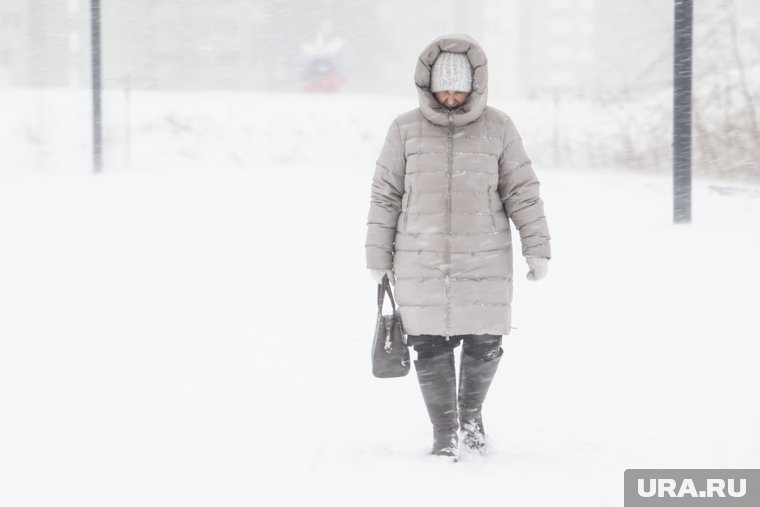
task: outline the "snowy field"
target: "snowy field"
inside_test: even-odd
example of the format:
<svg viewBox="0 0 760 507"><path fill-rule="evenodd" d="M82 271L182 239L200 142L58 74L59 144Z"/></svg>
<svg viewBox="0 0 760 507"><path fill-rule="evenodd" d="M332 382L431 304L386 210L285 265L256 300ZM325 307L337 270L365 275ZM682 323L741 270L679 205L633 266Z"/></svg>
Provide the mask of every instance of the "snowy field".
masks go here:
<svg viewBox="0 0 760 507"><path fill-rule="evenodd" d="M352 94L326 95L282 93L198 91L194 92L134 91L127 95L123 90L106 89L103 96L103 138L106 164L109 170L154 171L174 168L204 170L220 168L246 169L298 164L314 165L316 161L336 165L366 160L373 163L388 127L397 114L417 107L416 93L410 80L409 94L404 97ZM654 155L665 131L671 127L669 121L653 123L645 106L625 113L618 105L600 105L566 99L558 112L550 99L514 101L490 96L489 104L509 112L528 143L534 162L544 167L605 167L629 153L621 147L634 137L639 147ZM0 139L5 141L0 154L0 174L80 174L89 172L91 164L91 95L86 91L51 89L0 89ZM648 169L660 169L655 162ZM554 153L555 140L560 151Z"/></svg>
<svg viewBox="0 0 760 507"><path fill-rule="evenodd" d="M102 175L0 171L0 506L419 506L423 505L622 506L625 468L760 468L758 283L760 279L760 187L696 180L693 224L672 226L670 179L626 173L547 170L537 166L553 241L549 278L536 284L525 280L526 265L517 254L513 332L504 339L505 355L483 410L491 451L487 456L466 455L456 464L428 456L432 433L414 372L400 379L373 379L368 358L375 317L375 287L364 267L364 238L373 163L387 123L361 138L364 144L330 159L326 147L339 143L311 125L300 134L324 150L314 163L279 161L264 147L263 162L188 171L170 158L156 170L114 171Z"/></svg>

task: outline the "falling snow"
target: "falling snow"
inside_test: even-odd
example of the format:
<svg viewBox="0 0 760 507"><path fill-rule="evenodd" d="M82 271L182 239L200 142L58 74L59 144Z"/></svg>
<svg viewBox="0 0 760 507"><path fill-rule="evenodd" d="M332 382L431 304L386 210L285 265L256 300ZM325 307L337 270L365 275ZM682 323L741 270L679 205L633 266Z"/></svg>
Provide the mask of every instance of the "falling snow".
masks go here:
<svg viewBox="0 0 760 507"><path fill-rule="evenodd" d="M88 1L47 2L37 11L22 0L0 2L0 506L254 505L269 506L544 505L620 505L625 468L759 468L760 442L757 293L760 276L760 118L760 8L752 0L735 0L694 6L692 222L674 226L672 159L673 124L672 5L667 2L578 2L478 0L452 8L446 3L362 0L344 5L297 0L211 3L207 0L103 2L103 173L93 176ZM462 454L457 463L430 458L431 428L415 376L380 380L371 375L370 350L376 315L376 286L364 266L365 227L374 165L391 119L417 105L412 75L418 52L433 36L450 31L467 32L483 42L489 58L489 103L514 118L538 174L553 242L547 279L529 283L525 260L516 254L512 334L504 337L504 357L483 409L489 452Z"/></svg>

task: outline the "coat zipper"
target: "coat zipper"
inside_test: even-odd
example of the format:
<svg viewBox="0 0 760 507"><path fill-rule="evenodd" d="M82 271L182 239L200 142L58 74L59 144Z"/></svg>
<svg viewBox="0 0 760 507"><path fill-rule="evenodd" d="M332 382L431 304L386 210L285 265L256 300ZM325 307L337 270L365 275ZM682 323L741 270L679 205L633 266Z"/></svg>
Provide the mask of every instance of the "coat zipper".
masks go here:
<svg viewBox="0 0 760 507"><path fill-rule="evenodd" d="M453 160L453 132L454 128L453 121L453 114L450 110L448 117L448 141L447 145L448 149L447 168L447 211L446 209L444 264L446 269L444 277L444 296L445 308L446 330L446 340L449 341L450 331L450 303L451 243L452 199L452 182Z"/></svg>
<svg viewBox="0 0 760 507"><path fill-rule="evenodd" d="M493 210L491 192L491 186L489 183L488 190L488 199L489 213L491 217L492 221L492 230L496 232L495 216L494 218Z"/></svg>

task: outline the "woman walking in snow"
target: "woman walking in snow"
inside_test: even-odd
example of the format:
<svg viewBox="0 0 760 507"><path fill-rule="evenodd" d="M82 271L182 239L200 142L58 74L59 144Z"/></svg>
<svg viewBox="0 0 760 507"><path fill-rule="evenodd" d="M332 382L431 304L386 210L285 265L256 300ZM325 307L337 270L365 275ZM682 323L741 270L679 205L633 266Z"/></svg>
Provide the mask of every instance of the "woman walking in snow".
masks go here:
<svg viewBox="0 0 760 507"><path fill-rule="evenodd" d="M466 34L450 34L435 39L421 53L414 72L420 107L398 116L391 124L373 176L365 246L367 267L378 284L386 274L395 288L395 294L408 345L416 350L415 370L434 432L433 455L457 456L460 428L466 448L482 452L486 442L481 408L503 353L502 336L510 333L510 307L512 296L512 265L510 218L519 232L523 254L529 267L528 280L538 280L546 276L550 254L550 239L537 178L510 116L487 105L487 59L481 47ZM458 393L453 350L462 342Z"/></svg>

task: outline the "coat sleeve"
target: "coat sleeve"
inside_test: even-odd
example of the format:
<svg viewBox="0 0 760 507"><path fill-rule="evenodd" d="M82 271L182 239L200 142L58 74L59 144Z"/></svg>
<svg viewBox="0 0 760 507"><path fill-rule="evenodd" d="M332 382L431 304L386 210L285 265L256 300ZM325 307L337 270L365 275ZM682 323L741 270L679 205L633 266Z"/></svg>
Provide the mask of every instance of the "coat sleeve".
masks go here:
<svg viewBox="0 0 760 507"><path fill-rule="evenodd" d="M394 245L397 221L401 211L402 198L404 193L405 165L406 161L398 122L394 120L388 130L385 142L378 158L372 181L370 204L367 222L367 231L365 244L366 256L366 267L370 269L392 269Z"/></svg>
<svg viewBox="0 0 760 507"><path fill-rule="evenodd" d="M499 159L499 181L498 188L507 215L515 225L519 232L524 256L537 256L551 258L550 237L546 218L544 214L544 205L539 192L540 183L532 167L532 163L524 149L521 138L512 120L507 116L504 137L504 149Z"/></svg>

